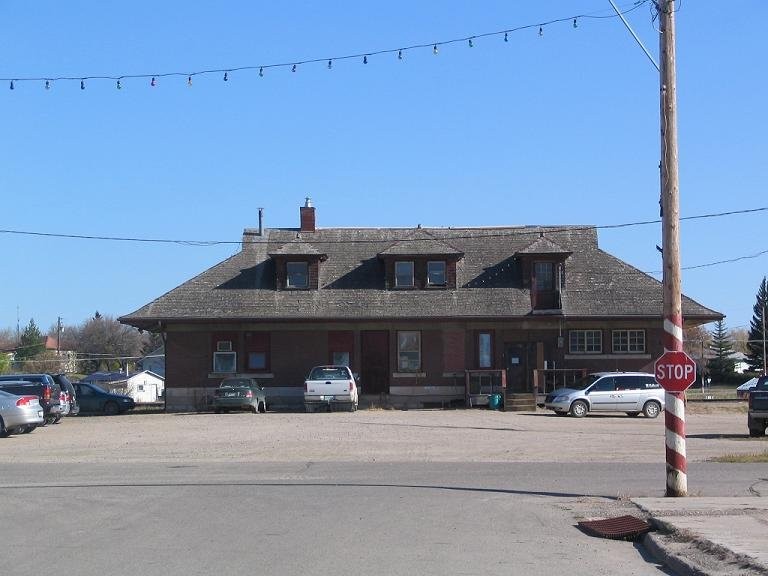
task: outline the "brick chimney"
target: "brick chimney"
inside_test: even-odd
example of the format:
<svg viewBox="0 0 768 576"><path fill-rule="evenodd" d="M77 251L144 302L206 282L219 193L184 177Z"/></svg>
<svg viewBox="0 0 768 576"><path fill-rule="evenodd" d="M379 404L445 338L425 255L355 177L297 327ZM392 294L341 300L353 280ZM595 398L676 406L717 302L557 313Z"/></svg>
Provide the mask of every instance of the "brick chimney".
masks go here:
<svg viewBox="0 0 768 576"><path fill-rule="evenodd" d="M300 232L316 232L315 209L312 205L311 199L307 196L303 207L300 207Z"/></svg>

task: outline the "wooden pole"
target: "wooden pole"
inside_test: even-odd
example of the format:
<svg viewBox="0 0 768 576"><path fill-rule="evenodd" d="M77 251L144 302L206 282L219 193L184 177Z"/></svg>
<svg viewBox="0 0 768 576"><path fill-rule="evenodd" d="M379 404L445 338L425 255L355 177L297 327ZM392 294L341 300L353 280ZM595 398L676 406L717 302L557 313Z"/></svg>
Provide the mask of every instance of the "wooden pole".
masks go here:
<svg viewBox="0 0 768 576"><path fill-rule="evenodd" d="M683 351L683 328L679 239L679 186L678 171L675 46L675 0L658 0L660 28L660 101L662 146L661 163L662 225L663 239L663 293L664 345L666 350ZM666 495L676 497L687 496L687 476L684 392L665 392Z"/></svg>

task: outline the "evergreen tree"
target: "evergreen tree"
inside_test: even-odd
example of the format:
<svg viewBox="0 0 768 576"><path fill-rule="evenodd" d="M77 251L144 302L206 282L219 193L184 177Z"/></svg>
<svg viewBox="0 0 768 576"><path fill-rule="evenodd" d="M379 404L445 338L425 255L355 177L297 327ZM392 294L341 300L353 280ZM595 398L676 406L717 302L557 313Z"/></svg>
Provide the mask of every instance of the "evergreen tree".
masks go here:
<svg viewBox="0 0 768 576"><path fill-rule="evenodd" d="M707 368L713 380L717 381L734 373L735 361L732 357L734 353L733 346L723 320L719 320L716 324L715 328L712 334L712 343L710 349L714 352L715 356L708 361Z"/></svg>
<svg viewBox="0 0 768 576"><path fill-rule="evenodd" d="M748 350L747 355L747 362L751 371L762 373L764 369L763 347L763 343L766 336L763 331L763 317L768 306L768 285L764 276L756 296L756 302L753 308L753 316L750 325L749 339L747 345ZM765 318L766 323L768 324L768 318Z"/></svg>
<svg viewBox="0 0 768 576"><path fill-rule="evenodd" d="M45 350L45 344L43 335L32 318L29 323L21 335L19 344L15 354L15 360L20 361L31 359Z"/></svg>

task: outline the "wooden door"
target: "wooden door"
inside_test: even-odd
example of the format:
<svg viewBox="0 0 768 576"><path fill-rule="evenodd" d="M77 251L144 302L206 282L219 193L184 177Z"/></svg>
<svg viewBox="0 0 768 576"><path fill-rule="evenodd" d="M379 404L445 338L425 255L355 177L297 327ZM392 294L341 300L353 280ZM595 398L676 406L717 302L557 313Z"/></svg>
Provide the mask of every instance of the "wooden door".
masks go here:
<svg viewBox="0 0 768 576"><path fill-rule="evenodd" d="M508 392L517 393L532 391L532 374L529 368L530 364L530 347L529 343L515 344L506 343L504 349L505 366L507 373L507 388Z"/></svg>
<svg viewBox="0 0 768 576"><path fill-rule="evenodd" d="M361 331L361 364L360 368L361 380L360 384L362 394L374 394L389 393L389 331Z"/></svg>

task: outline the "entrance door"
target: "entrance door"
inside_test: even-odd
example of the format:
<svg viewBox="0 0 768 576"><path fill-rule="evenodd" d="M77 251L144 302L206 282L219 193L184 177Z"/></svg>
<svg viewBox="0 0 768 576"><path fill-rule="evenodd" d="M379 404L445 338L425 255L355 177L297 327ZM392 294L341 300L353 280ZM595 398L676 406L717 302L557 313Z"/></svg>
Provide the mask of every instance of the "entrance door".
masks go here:
<svg viewBox="0 0 768 576"><path fill-rule="evenodd" d="M529 368L530 345L526 343L522 344L511 344L507 343L505 346L505 367L507 371L507 391L515 393L528 392L532 391L531 372Z"/></svg>
<svg viewBox="0 0 768 576"><path fill-rule="evenodd" d="M363 394L374 394L389 393L389 331L361 331L361 380L360 384Z"/></svg>

